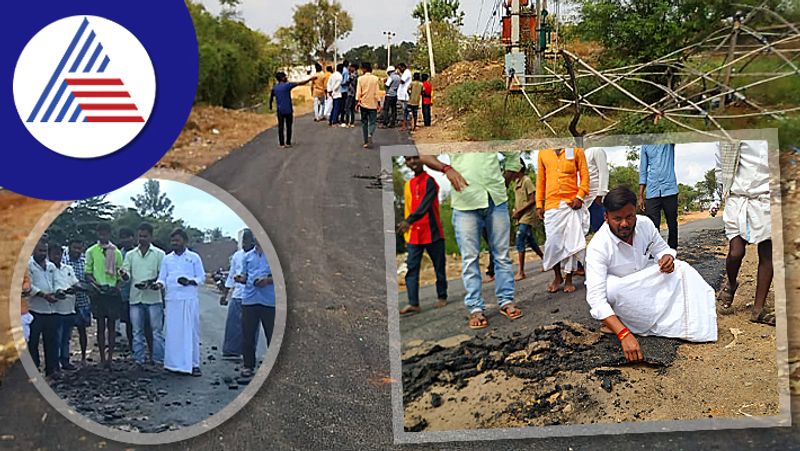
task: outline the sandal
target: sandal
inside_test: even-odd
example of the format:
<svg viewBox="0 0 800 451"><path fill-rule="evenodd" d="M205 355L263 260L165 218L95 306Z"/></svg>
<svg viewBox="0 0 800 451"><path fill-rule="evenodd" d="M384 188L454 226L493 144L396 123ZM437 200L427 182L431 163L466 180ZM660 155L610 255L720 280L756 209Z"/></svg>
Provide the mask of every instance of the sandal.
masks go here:
<svg viewBox="0 0 800 451"><path fill-rule="evenodd" d="M488 327L488 321L486 317L483 312L476 312L469 315L468 327L473 330L478 330L483 329Z"/></svg>
<svg viewBox="0 0 800 451"><path fill-rule="evenodd" d="M738 284L733 288L731 288L729 283L727 280L719 294L717 299L721 302L720 309L720 313L724 315L729 315L734 313L733 303L736 290L738 289Z"/></svg>
<svg viewBox="0 0 800 451"><path fill-rule="evenodd" d="M754 312L750 319L751 322L775 327L776 323L776 317L774 311L770 311L765 308L758 313Z"/></svg>
<svg viewBox="0 0 800 451"><path fill-rule="evenodd" d="M400 315L404 315L420 313L422 309L418 306L410 305L408 305L399 311Z"/></svg>
<svg viewBox="0 0 800 451"><path fill-rule="evenodd" d="M434 306L434 307L438 309L438 308L442 308L446 306L447 304L447 299L445 298L439 298Z"/></svg>
<svg viewBox="0 0 800 451"><path fill-rule="evenodd" d="M508 318L512 321L519 318L523 316L523 312L519 309L515 307L512 303L510 303L500 308L500 313Z"/></svg>

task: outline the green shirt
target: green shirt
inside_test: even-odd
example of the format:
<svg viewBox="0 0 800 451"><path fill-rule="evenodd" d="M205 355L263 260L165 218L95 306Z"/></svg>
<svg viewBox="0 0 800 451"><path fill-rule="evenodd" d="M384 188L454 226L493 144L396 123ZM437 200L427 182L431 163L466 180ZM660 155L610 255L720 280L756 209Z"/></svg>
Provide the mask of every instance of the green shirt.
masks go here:
<svg viewBox="0 0 800 451"><path fill-rule="evenodd" d="M130 277L131 288L129 300L130 304L160 304L162 299L160 290L142 289L137 288L135 285L149 280L158 279L161 263L165 255L165 252L151 244L146 252L143 256L139 247L127 252L122 267Z"/></svg>
<svg viewBox="0 0 800 451"><path fill-rule="evenodd" d="M525 175L515 182L514 192L515 194L515 210L519 211L529 203L530 195L535 201L535 186L527 175ZM535 204L526 211L518 221L521 224L533 225L535 216L536 209Z"/></svg>
<svg viewBox="0 0 800 451"><path fill-rule="evenodd" d="M107 274L105 271L105 252L98 242L86 250L85 265L85 274L93 276L96 282L102 286L116 286L120 278L119 274ZM116 268L121 269L123 262L122 255L119 249L115 249L116 259Z"/></svg>
<svg viewBox="0 0 800 451"><path fill-rule="evenodd" d="M467 211L488 208L489 204L488 199L490 195L495 206L508 202L506 187L498 156L496 152L471 152L467 153L450 155L451 166L462 175L469 185L460 192L453 190L451 196L451 204L453 209ZM520 159L519 152L504 152L503 155L508 159Z"/></svg>

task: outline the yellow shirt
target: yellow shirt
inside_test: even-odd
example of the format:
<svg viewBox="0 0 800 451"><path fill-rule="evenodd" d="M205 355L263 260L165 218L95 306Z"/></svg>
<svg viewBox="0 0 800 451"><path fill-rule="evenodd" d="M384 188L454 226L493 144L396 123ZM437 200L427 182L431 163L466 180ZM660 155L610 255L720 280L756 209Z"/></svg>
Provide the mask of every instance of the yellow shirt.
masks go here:
<svg viewBox="0 0 800 451"><path fill-rule="evenodd" d="M377 110L379 106L380 94L380 82L378 78L371 73L366 73L359 77L357 85L356 98L362 108Z"/></svg>
<svg viewBox="0 0 800 451"><path fill-rule="evenodd" d="M327 79L329 75L323 75L323 73L318 73L316 79L312 83L312 95L315 97L322 97L326 95L327 83Z"/></svg>
<svg viewBox="0 0 800 451"><path fill-rule="evenodd" d="M563 149L558 156L553 149L542 149L538 155L538 164L536 198L536 207L548 210L558 208L562 200L568 202L576 198L585 198L589 189L589 179L587 162L583 149L575 147L572 152L568 152L569 149ZM570 153L572 158L567 158Z"/></svg>

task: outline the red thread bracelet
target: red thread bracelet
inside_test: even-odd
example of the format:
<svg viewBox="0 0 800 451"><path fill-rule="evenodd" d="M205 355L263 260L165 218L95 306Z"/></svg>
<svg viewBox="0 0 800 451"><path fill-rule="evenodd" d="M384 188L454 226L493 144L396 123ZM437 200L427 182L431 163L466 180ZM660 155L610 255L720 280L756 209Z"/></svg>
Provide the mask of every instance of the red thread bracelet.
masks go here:
<svg viewBox="0 0 800 451"><path fill-rule="evenodd" d="M619 332L617 334L618 339L621 341L626 337L631 334L630 330L626 327Z"/></svg>
<svg viewBox="0 0 800 451"><path fill-rule="evenodd" d="M448 171L452 169L453 168L449 165L444 165L442 169L442 172L445 174L447 174Z"/></svg>

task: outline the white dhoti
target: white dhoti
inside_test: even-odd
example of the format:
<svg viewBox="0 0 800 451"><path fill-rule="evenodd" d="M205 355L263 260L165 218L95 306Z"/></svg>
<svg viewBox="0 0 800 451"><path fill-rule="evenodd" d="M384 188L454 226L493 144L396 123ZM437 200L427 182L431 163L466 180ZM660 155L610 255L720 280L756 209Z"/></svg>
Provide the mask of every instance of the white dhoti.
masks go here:
<svg viewBox="0 0 800 451"><path fill-rule="evenodd" d="M543 268L547 271L553 268L560 263L562 272L571 273L578 269L578 262L583 262L585 254L586 244L585 235L589 232L590 220L590 215L585 205L577 210L571 209L566 202L562 201L558 208L545 211L544 220L546 238L543 248Z"/></svg>
<svg viewBox="0 0 800 451"><path fill-rule="evenodd" d="M771 239L770 193L767 193L751 198L731 193L727 200L723 214L726 236L730 240L740 235L747 243L756 244Z"/></svg>
<svg viewBox="0 0 800 451"><path fill-rule="evenodd" d="M624 277L609 276L607 283L607 299L615 313L626 327L635 335L646 335L676 338L692 342L712 342L717 340L717 328L714 290L691 265L675 259L675 270L669 274L661 273L658 265L651 265L642 270Z"/></svg>
<svg viewBox="0 0 800 451"><path fill-rule="evenodd" d="M164 367L169 370L187 373L191 373L193 368L200 366L199 312L198 298L182 300L166 300L165 305L165 346Z"/></svg>

